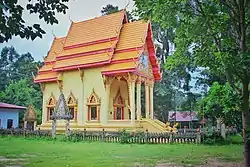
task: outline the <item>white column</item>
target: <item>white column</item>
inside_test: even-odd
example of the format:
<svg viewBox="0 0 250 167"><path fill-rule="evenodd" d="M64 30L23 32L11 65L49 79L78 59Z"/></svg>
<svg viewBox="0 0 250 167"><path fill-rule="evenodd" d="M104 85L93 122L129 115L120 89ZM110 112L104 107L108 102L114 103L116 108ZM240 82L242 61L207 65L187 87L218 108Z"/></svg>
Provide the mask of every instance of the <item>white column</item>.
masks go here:
<svg viewBox="0 0 250 167"><path fill-rule="evenodd" d="M80 92L81 90L80 96L78 100L77 117L77 123L79 124L83 124L84 122L84 117L83 113L85 112L84 108L85 109L84 105L86 105L84 102L84 85L82 81L80 82L82 82L81 85Z"/></svg>
<svg viewBox="0 0 250 167"><path fill-rule="evenodd" d="M34 121L34 129L32 130L36 130L37 125L37 121Z"/></svg>
<svg viewBox="0 0 250 167"><path fill-rule="evenodd" d="M42 114L42 124L46 123L48 121L47 118L48 111L47 110L45 96L44 95L45 95L43 91L43 100Z"/></svg>
<svg viewBox="0 0 250 167"><path fill-rule="evenodd" d="M135 82L136 81L132 80L128 82L129 88L129 96L130 104L131 120L131 124L135 124Z"/></svg>
<svg viewBox="0 0 250 167"><path fill-rule="evenodd" d="M152 83L149 88L150 90L150 113L151 119L154 119L154 110L153 97L153 90L154 86Z"/></svg>
<svg viewBox="0 0 250 167"><path fill-rule="evenodd" d="M24 129L27 129L27 121L24 121Z"/></svg>
<svg viewBox="0 0 250 167"><path fill-rule="evenodd" d="M101 120L102 124L107 124L108 120L109 108L110 95L110 91L111 85L110 83L106 83L105 87L106 85L106 92L105 103L105 107L104 112L101 112Z"/></svg>
<svg viewBox="0 0 250 167"><path fill-rule="evenodd" d="M141 82L139 79L137 82L137 87L136 85L137 89L137 93L136 91L137 95L137 120L140 120L141 116Z"/></svg>
<svg viewBox="0 0 250 167"><path fill-rule="evenodd" d="M145 81L145 110L146 118L149 119L149 85L147 81Z"/></svg>

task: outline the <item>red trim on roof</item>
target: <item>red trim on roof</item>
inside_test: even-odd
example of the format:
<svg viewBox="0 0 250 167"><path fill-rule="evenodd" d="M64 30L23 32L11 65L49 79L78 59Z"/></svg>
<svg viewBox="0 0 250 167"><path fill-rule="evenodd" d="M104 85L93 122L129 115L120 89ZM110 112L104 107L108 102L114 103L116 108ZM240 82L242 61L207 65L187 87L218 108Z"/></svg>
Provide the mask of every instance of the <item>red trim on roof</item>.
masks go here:
<svg viewBox="0 0 250 167"><path fill-rule="evenodd" d="M92 45L97 44L103 43L111 41L114 41L120 39L117 37L113 37L111 38L103 39L95 41L85 43L73 45L64 47L65 50L76 48L81 47Z"/></svg>
<svg viewBox="0 0 250 167"><path fill-rule="evenodd" d="M148 50L149 55L149 59L153 68L153 70L154 80L157 81L161 80L161 76L159 72L159 64L158 66L156 57L155 48L153 42L152 35L151 24L149 21L148 26L147 35L146 39Z"/></svg>
<svg viewBox="0 0 250 167"><path fill-rule="evenodd" d="M50 78L42 79L34 80L34 83L49 82L52 82L57 81L57 77L52 77L54 78Z"/></svg>
<svg viewBox="0 0 250 167"><path fill-rule="evenodd" d="M67 55L58 57L56 57L56 60L63 60L77 57L84 56L99 54L103 53L112 52L114 51L114 48L107 48L103 49L92 51L80 53Z"/></svg>
<svg viewBox="0 0 250 167"><path fill-rule="evenodd" d="M68 70L72 70L80 68L93 67L101 66L102 65L109 64L110 62L110 60L106 61L103 61L95 63L91 63L79 65L75 65L63 67L53 68L53 71L59 71Z"/></svg>
<svg viewBox="0 0 250 167"><path fill-rule="evenodd" d="M47 65L53 64L57 61L56 60L50 61L46 61L45 59L44 63Z"/></svg>
<svg viewBox="0 0 250 167"><path fill-rule="evenodd" d="M23 106L19 106L17 105L11 104L0 102L0 108L6 108L19 109L25 109L27 108Z"/></svg>

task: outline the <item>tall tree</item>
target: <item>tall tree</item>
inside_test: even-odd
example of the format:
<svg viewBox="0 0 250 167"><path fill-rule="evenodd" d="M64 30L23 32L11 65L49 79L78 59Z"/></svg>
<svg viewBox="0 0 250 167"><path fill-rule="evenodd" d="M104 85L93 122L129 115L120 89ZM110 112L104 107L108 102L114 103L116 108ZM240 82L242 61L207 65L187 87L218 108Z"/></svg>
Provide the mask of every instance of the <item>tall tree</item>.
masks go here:
<svg viewBox="0 0 250 167"><path fill-rule="evenodd" d="M15 47L4 47L1 52L0 63L0 91L3 91L8 84L9 84L11 80L14 82L16 82L22 79L27 79L27 81L31 84L33 84L33 80L32 73L36 74L37 70L37 67L39 67L43 64L40 62L35 62L33 57L32 57L30 53L22 54L23 55L18 54L14 48Z"/></svg>
<svg viewBox="0 0 250 167"><path fill-rule="evenodd" d="M226 125L241 126L242 124L241 114L240 110L241 110L240 102L238 99L240 98L238 94L236 93L235 92L229 84L228 82L223 85L219 84L218 82L214 82L211 87L206 97L205 98L201 100L199 108L199 115L203 116L208 119L210 119L213 125L215 125L217 120L217 119L222 120Z"/></svg>
<svg viewBox="0 0 250 167"><path fill-rule="evenodd" d="M18 105L25 106L33 105L38 115L39 120L38 121L40 124L41 120L41 113L42 99L42 95L41 91L34 88L32 84L31 84L25 79L23 79L15 83L12 80L10 83L6 88L5 90L0 92L0 101L3 102L14 104ZM23 120L24 115L24 111L19 114L19 120Z"/></svg>
<svg viewBox="0 0 250 167"><path fill-rule="evenodd" d="M45 23L53 25L54 24L58 24L58 20L55 18L56 13L63 13L65 14L68 8L66 4L69 0L30 0L26 1L28 2L26 6L21 6L18 2L18 0L1 0L0 3L1 14L0 17L0 43L7 42L13 37L11 36L19 36L22 38L32 39L32 40L38 37L42 38L42 36L46 32L41 28L39 24L27 25L26 26L26 21L24 20L23 15L24 10L28 10L30 14L34 14L38 15L39 19L43 19Z"/></svg>
<svg viewBox="0 0 250 167"><path fill-rule="evenodd" d="M114 13L121 11L118 6L114 6L110 4L106 5L106 6L102 8L101 13L102 15L106 15ZM126 11L127 17L129 21L135 21L135 17L134 19L132 15L129 11Z"/></svg>
<svg viewBox="0 0 250 167"><path fill-rule="evenodd" d="M174 69L181 65L190 65L196 67L203 67L207 68L217 75L226 74L227 79L231 86L238 92L241 97L241 104L243 128L243 132L245 156L245 166L250 166L250 143L247 137L249 120L249 96L250 68L250 31L249 27L250 23L250 1L246 0L229 0L227 1L223 0L217 1L209 0L205 1L193 0L156 0L152 1L146 0L136 0L135 4L137 8L137 14L146 18L151 17L152 20L159 23L162 27L171 27L175 29L176 35L175 44L176 42L176 51L173 56L168 57L166 67L169 69ZM240 82L240 86L236 85Z"/></svg>

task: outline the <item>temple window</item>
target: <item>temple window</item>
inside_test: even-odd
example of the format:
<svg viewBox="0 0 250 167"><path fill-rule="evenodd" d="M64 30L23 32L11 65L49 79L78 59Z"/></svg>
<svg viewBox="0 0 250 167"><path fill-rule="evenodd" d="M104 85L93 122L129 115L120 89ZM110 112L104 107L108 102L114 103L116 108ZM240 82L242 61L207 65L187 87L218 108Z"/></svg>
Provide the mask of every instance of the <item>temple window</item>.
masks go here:
<svg viewBox="0 0 250 167"><path fill-rule="evenodd" d="M89 98L88 99L87 103L88 109L88 120L91 121L95 120L99 121L100 119L100 99L95 92L93 88L93 91Z"/></svg>
<svg viewBox="0 0 250 167"><path fill-rule="evenodd" d="M56 103L55 99L52 93L51 95L48 102L47 103L47 121L51 120L51 117L55 109Z"/></svg>
<svg viewBox="0 0 250 167"><path fill-rule="evenodd" d="M113 101L114 113L114 120L123 120L124 118L124 110L125 104L120 92L120 89L119 89L116 96Z"/></svg>
<svg viewBox="0 0 250 167"><path fill-rule="evenodd" d="M77 120L77 101L73 94L72 93L71 91L70 94L67 99L67 105L69 109L69 111L72 116L72 120Z"/></svg>

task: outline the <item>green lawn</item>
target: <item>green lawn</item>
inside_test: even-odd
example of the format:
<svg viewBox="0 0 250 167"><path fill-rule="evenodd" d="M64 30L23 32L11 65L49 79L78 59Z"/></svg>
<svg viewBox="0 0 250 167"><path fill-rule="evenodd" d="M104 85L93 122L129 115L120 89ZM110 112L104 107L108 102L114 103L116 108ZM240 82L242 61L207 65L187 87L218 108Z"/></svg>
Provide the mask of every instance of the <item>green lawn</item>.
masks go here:
<svg viewBox="0 0 250 167"><path fill-rule="evenodd" d="M160 163L163 162L169 162L180 164L200 164L207 160L216 158L222 161L241 162L243 158L243 149L241 145L214 146L210 146L186 144L176 144L172 145L168 144L164 145L160 144L156 145L121 144L117 143L87 142L83 142L75 143L71 142L55 141L35 140L20 138L8 137L0 138L0 167L10 163L15 164L25 164L24 167L47 167L51 166L56 167L93 167L91 166L99 167L104 166L108 167L119 166L134 166L134 164L143 164L147 165ZM3 158L11 158L12 160L4 161ZM15 161L14 158L22 158L19 160Z"/></svg>

